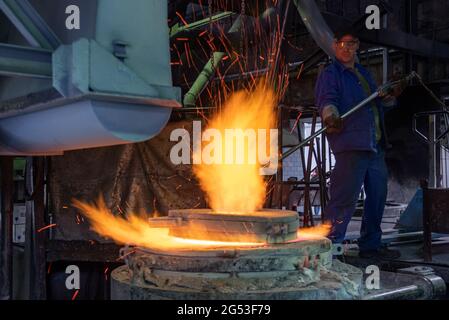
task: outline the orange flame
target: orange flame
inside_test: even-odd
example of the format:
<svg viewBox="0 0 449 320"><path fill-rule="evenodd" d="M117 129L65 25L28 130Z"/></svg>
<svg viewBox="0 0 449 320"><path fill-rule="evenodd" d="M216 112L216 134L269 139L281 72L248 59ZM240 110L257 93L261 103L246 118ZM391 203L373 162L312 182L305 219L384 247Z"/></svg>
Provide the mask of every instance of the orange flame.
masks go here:
<svg viewBox="0 0 449 320"><path fill-rule="evenodd" d="M252 213L262 208L266 193L266 186L263 178L260 174L261 163L265 160L260 158L260 144L264 145L266 151L262 158L274 152L277 154L278 150L271 150L271 137L263 137L257 136L257 144L246 135L243 142L237 150L237 137L230 137L226 135L229 130L254 133L265 132L270 136L270 130L275 129L276 119L274 109L276 101L276 96L272 89L261 83L254 92L249 93L242 91L233 94L222 111L210 121L208 128L221 134L222 140L220 161L209 164L202 163L194 166L194 171L200 182L201 187L206 194L210 205L215 213ZM203 158L210 145L208 145L201 151ZM194 157L201 157L197 152ZM214 153L212 157L218 156ZM212 140L211 144L216 143Z"/></svg>
<svg viewBox="0 0 449 320"><path fill-rule="evenodd" d="M319 238L325 237L329 234L331 229L331 225L327 224L323 224L315 227L309 228L305 228L298 230L298 240L311 240Z"/></svg>
<svg viewBox="0 0 449 320"><path fill-rule="evenodd" d="M200 182L202 189L206 192L210 205L214 212L221 213L250 214L262 209L266 193L266 187L263 177L260 173L261 165L261 156L265 157L263 161L267 160L267 155L259 155L260 141L252 142L249 138L237 149L237 143L231 142L233 150L228 148L225 131L238 129L242 131L251 130L256 131L263 130L270 135L270 129L275 128L276 120L274 109L276 101L276 94L271 90L261 83L252 94L242 91L237 93L232 96L221 113L209 122L208 128L220 133L226 139L220 146L219 153L225 157L229 150L233 155L234 161L238 158L245 160L240 163L230 164L225 163L199 164L194 166L194 171ZM191 249L204 250L214 248L243 247L262 247L265 243L257 243L251 239L232 239L228 242L182 239L169 235L169 228L156 228L148 223L149 216L129 214L127 218L113 215L106 206L104 201L101 197L96 204L89 204L74 200L74 206L82 211L89 218L93 230L102 236L112 239L118 243L135 245L152 249L167 250L186 250ZM298 233L298 241L320 238L326 236L329 232L331 226L326 225L315 228L301 229ZM271 137L265 140L265 153L278 152L272 148ZM203 158L206 150L212 150L208 145L193 156ZM200 236L204 230L190 230L202 238L208 238ZM249 161L251 153L257 155L257 161Z"/></svg>
<svg viewBox="0 0 449 320"><path fill-rule="evenodd" d="M264 244L258 243L232 242L207 241L183 239L175 237L169 235L169 228L154 228L150 227L148 221L149 217L142 217L132 214L128 215L127 219L113 215L107 208L104 201L101 197L96 204L89 204L81 202L77 200L73 200L74 206L82 211L90 220L92 229L102 236L112 239L118 243L123 244L130 244L150 248L168 250L182 250L194 248L199 249L218 248L223 247L260 246Z"/></svg>

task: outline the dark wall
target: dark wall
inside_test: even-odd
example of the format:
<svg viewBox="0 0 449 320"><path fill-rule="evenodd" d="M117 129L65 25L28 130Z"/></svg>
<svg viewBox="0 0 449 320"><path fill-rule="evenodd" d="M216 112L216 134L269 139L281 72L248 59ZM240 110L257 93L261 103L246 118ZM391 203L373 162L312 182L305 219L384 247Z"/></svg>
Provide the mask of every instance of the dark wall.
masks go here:
<svg viewBox="0 0 449 320"><path fill-rule="evenodd" d="M390 197L397 201L408 203L411 199L418 188L421 179L427 179L429 175L429 147L413 130L413 118L415 113L440 109L436 103L422 86L414 86L408 88L399 99L399 106L386 114L386 124L390 142L392 147L387 153L387 163L390 173ZM438 84L430 87L436 94L440 94L444 88ZM427 128L423 126L422 130L426 132Z"/></svg>

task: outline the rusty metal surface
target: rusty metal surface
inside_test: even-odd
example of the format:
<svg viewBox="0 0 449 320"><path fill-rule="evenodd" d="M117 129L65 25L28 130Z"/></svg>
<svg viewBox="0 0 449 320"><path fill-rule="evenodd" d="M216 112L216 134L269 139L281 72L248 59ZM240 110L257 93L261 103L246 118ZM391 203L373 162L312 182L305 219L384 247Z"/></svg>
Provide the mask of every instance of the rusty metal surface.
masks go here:
<svg viewBox="0 0 449 320"><path fill-rule="evenodd" d="M296 239L299 226L299 218L296 212L276 210L262 210L254 213L242 214L224 214L214 213L208 209L188 210L170 210L169 217L173 219L170 229L170 235L184 238L202 240L225 241L231 241L265 243L283 243ZM167 218L161 221L167 222Z"/></svg>
<svg viewBox="0 0 449 320"><path fill-rule="evenodd" d="M112 274L112 299L184 299L191 300L201 299L205 300L214 299L239 300L246 299L356 299L360 297L362 273L359 269L332 260L332 250L330 241L324 237L315 240L301 241L279 245L265 245L250 247L195 249L168 251L139 248L123 248L120 253L127 265L114 270Z"/></svg>
<svg viewBox="0 0 449 320"><path fill-rule="evenodd" d="M280 245L268 245L256 247L223 248L195 249L168 251L140 248L130 248L121 250L121 255L126 262L131 268L143 266L153 269L172 271L195 272L259 272L282 271L294 271L303 268L304 266L315 267L323 266L328 267L332 264L331 244L329 240L324 238L314 240L304 241Z"/></svg>
<svg viewBox="0 0 449 320"><path fill-rule="evenodd" d="M277 278L275 274L267 278L252 279L230 278L223 279L223 275L216 277L214 281L205 277L193 280L182 277L172 277L165 283L156 278L158 273L147 273L147 284L137 283L132 280L133 272L126 266L119 267L111 273L111 299L116 300L164 300L168 299L175 300L348 300L361 299L362 271L354 267L337 262L330 269L322 268L318 275L319 281L314 281L307 283L297 274L291 273L289 277Z"/></svg>
<svg viewBox="0 0 449 320"><path fill-rule="evenodd" d="M139 285L152 285L158 287L177 287L181 285L196 290L201 290L217 286L229 289L225 290L241 290L256 286L260 289L271 290L278 286L305 286L319 281L321 268L329 268L332 264L331 243L327 238L306 241L299 241L292 243L280 245L270 245L250 247L195 249L189 249L174 251L162 251L139 248L125 248L121 251L121 255L131 271L131 278L133 283Z"/></svg>

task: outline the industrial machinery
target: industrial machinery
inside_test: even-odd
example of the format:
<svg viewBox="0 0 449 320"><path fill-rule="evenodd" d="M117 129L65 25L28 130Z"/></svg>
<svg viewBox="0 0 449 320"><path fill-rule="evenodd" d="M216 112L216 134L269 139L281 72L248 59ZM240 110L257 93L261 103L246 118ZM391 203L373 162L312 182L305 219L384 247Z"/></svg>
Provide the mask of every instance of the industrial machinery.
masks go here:
<svg viewBox="0 0 449 320"><path fill-rule="evenodd" d="M3 80L0 98L0 155L58 155L64 151L145 141L155 136L166 124L173 108L180 107L180 90L172 86L167 19L167 1L145 0L134 1L124 6L120 0L76 1L82 16L79 29L68 29L65 24L70 15L65 13L72 1L51 1L5 0L0 2L0 8L31 46L19 46L15 44L0 44L0 58L3 75L21 77ZM153 32L148 32L144 25Z"/></svg>
<svg viewBox="0 0 449 320"><path fill-rule="evenodd" d="M21 211L11 207L12 187L8 187L8 176L2 173L0 243L0 298L12 298L12 251L11 217L16 217L15 242L27 241L24 247L31 298L45 299L51 264L63 260L108 263L101 276L111 275L106 297L121 299L299 300L324 299L380 300L387 299L436 299L446 294L446 282L429 267L411 265L380 272L380 287L366 285L374 264L361 266L342 256L343 247L333 245L324 235L309 234L300 228L298 212L266 208L255 212L217 213L210 209L197 209L202 203L198 195L198 207L182 210L165 205L169 216L150 219L140 226L162 230L178 246L171 248L155 245L124 245L120 248L100 235L94 240L81 233L89 228L80 215L72 216L73 209L64 197L82 195L84 175L78 174L78 188L65 181L47 177L67 170L65 162L52 172L41 156L59 156L68 151L130 144L123 158L115 157L118 174L103 180L116 188L111 198L128 204L125 196L142 197L143 210L150 211L147 194L151 192L154 214L158 211L157 198L181 197L182 183L172 188L160 181L181 181L189 187L193 182L184 171L163 162L168 153L160 147L165 141L147 150L135 150L132 143L143 142L155 137L165 128L175 109L194 112L204 118L201 96L209 84L230 88L243 79L255 82L257 77L268 75L279 91L293 77L299 79L304 69L310 69L334 54L332 47L333 35L316 2L311 0L273 1L268 8L259 8L253 16L248 14L245 0L228 1L239 6L213 14L214 1L178 1L185 10L180 13L174 9L170 18L167 10L178 5L175 1L149 0L0 0L0 9L14 26L0 41L0 94L0 156L27 156ZM326 203L326 159L313 154L313 141L325 132L325 127L315 133L318 114L314 109L312 136L283 154L282 160L308 145L308 170L302 154L305 183L304 202L311 213L310 192L313 155L324 164L317 188L322 191L321 207ZM280 53L287 42L298 58L294 36L287 34L287 18L294 12L318 46L318 52L303 61L290 61ZM446 45L429 45L430 40L413 43L413 49L447 59ZM81 158L100 162L108 157L71 153L71 165ZM378 97L388 84L343 116L348 116ZM121 185L130 167L139 172L125 183L132 185L128 191ZM198 21L188 23L183 17L190 3L192 16L198 15ZM202 52L205 64L201 72L193 62ZM261 39L251 33L262 35L266 43L255 49L251 47ZM172 74L179 76L176 85L184 85L185 95L173 83ZM411 41L400 41L396 48L405 50ZM182 65L183 59L189 68L177 73L175 66ZM364 37L379 44L379 34ZM89 187L96 191L100 184L94 180ZM59 238L50 233L57 225ZM323 151L326 145L324 135L320 140ZM121 207L115 202L118 215L123 214ZM81 13L79 23L70 23ZM217 76L223 64L227 71ZM156 154L153 158L144 156L144 152ZM113 253L105 258L106 247ZM211 100L215 99L213 92L208 92ZM296 126L304 109L300 109ZM256 5L265 1L249 1ZM179 23L173 26L174 15ZM392 40L385 36L388 46ZM178 61L170 61L176 54Z"/></svg>
<svg viewBox="0 0 449 320"><path fill-rule="evenodd" d="M124 247L121 251L121 257L127 264L112 271L111 298L118 300L153 300L157 299L188 300L374 300L399 299L435 299L445 294L446 286L443 279L435 274L431 268L410 268L394 272L385 272L379 273L380 280L378 288L365 285L370 281L363 270L341 262L333 257L339 254L337 248L326 238L315 235L297 233L299 222L296 212L282 211L258 212L246 215L214 214L205 210L175 210L166 218L157 218L149 220L152 227L168 227L174 241L185 243L185 247L170 248L146 247ZM217 242L226 240L228 244Z"/></svg>

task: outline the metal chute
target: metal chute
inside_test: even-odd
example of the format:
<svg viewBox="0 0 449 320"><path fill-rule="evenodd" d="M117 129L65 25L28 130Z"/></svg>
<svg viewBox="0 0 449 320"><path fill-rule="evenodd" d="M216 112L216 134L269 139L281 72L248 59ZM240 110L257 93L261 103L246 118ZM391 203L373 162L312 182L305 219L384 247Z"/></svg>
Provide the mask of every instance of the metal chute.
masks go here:
<svg viewBox="0 0 449 320"><path fill-rule="evenodd" d="M167 24L167 2L159 0L134 0L130 3L119 0L75 1L59 1L55 7L52 0L31 1L21 0L17 6L14 1L2 0L0 6L17 29L31 45L38 48L4 45L0 49L0 59L14 59L20 61L19 66L27 65L25 69L0 71L4 75L28 76L28 78L6 80L0 84L12 90L0 90L0 155L48 155L61 154L65 151L146 141L157 135L167 124L173 108L181 107L180 89L172 86L169 44L169 32ZM64 5L77 5L85 15L79 31L67 30L64 20L53 14L44 18L39 17L39 7L42 14L47 14L48 8L63 9ZM42 81L41 66L44 62L47 71L49 65L52 71L50 79ZM42 45L40 39L55 39L53 48ZM44 93L52 90L56 93L49 100ZM12 91L21 92L14 99L9 99ZM40 57L51 54L51 58L44 61ZM38 62L40 68L33 67ZM15 53L12 57L11 50Z"/></svg>

